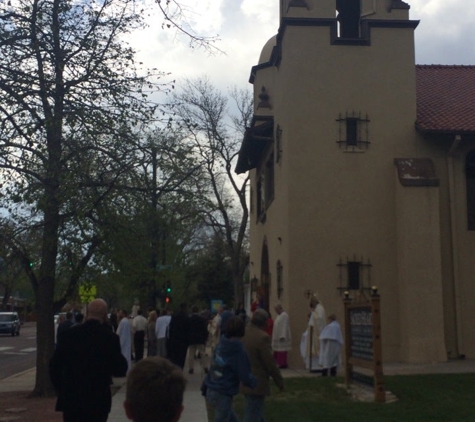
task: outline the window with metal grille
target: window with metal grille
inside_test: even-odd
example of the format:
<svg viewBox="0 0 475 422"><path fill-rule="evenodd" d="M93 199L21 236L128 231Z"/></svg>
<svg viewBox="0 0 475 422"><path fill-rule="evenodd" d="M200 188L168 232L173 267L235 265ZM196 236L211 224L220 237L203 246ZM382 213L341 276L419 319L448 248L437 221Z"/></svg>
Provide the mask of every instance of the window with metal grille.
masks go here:
<svg viewBox="0 0 475 422"><path fill-rule="evenodd" d="M280 300L282 298L283 290L283 267L279 259L277 262L277 298Z"/></svg>
<svg viewBox="0 0 475 422"><path fill-rule="evenodd" d="M271 154L266 161L261 169L257 182L257 217L259 221L263 223L265 220L265 214L267 209L273 200L274 198L274 156L275 155Z"/></svg>
<svg viewBox="0 0 475 422"><path fill-rule="evenodd" d="M371 290L371 283L370 270L372 266L369 259L365 262L362 257L358 260L355 255L351 260L348 256L344 262L341 258L337 265L339 268L339 285L338 289L341 293L347 290L351 291L364 290Z"/></svg>
<svg viewBox="0 0 475 422"><path fill-rule="evenodd" d="M346 152L362 152L369 148L369 120L368 115L362 116L361 113L352 112L343 114L341 112L336 120L339 125L339 137L337 142L341 148Z"/></svg>
<svg viewBox="0 0 475 422"><path fill-rule="evenodd" d="M282 149L282 129L278 124L277 126L275 136L275 158L277 163L281 163Z"/></svg>

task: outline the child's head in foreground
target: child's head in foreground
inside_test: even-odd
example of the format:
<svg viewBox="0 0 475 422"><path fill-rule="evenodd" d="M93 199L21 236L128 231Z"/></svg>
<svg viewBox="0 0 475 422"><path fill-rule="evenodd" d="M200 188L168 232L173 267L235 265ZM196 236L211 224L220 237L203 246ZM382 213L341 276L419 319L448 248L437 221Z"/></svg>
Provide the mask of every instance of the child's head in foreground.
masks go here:
<svg viewBox="0 0 475 422"><path fill-rule="evenodd" d="M159 357L151 357L142 360L135 365L128 374L126 389L126 399L124 403L125 412L128 418L135 422L175 422L179 420L183 407L183 398L186 382L181 370L166 359Z"/></svg>

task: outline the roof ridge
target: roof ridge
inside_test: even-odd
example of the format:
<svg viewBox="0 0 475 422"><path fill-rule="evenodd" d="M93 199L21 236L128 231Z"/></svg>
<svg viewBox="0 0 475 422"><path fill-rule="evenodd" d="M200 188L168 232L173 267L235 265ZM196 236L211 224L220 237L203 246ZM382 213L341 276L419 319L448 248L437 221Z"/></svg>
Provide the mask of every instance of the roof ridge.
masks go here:
<svg viewBox="0 0 475 422"><path fill-rule="evenodd" d="M458 65L452 64L448 65L438 64L416 64L416 68L475 68L475 65Z"/></svg>

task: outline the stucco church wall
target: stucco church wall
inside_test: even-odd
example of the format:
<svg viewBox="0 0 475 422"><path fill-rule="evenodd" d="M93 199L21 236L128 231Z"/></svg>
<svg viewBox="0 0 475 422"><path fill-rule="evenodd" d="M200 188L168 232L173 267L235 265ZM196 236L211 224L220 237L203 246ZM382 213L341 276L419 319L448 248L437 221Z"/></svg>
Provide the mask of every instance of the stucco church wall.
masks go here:
<svg viewBox="0 0 475 422"><path fill-rule="evenodd" d="M454 168L454 180L455 190L453 199L456 212L455 244L456 274L458 281L456 280L455 302L458 306L458 311L457 315L460 324L459 335L460 353L470 357L475 357L475 330L473 329L475 317L473 310L473 299L475 296L475 264L474 256L475 252L475 231L471 231L467 229L467 210L465 164L466 156L473 148L473 144L469 141L462 143L453 156Z"/></svg>
<svg viewBox="0 0 475 422"><path fill-rule="evenodd" d="M293 106L287 110L283 123L284 131L288 120L291 127L287 132L291 165L289 169L291 190L290 203L295 204L290 216L290 229L292 240L290 260L303 287L318 291L329 312L336 312L342 317L341 296L337 289L339 285L339 260L371 259L371 283L378 285L383 296L383 337L386 354L395 357L399 340L397 333L391 326L393 316L398 314L396 302L384 298L397 298L396 267L394 248L394 198L388 185L391 177L395 152L401 152L401 140L414 139L413 128L415 109L413 66L402 69L399 65L395 76L394 56L413 54L400 51L404 43L392 41L392 29L373 38L385 37L378 47L329 46L328 28L314 28L305 30L305 36L298 34L303 28L288 28L283 41L283 57L279 72L281 95L282 101L289 101ZM338 148L338 115L347 112L368 113L370 121L370 146L365 153L347 153ZM406 86L410 96L409 100L394 86ZM388 129L395 124L393 116L398 116L397 130ZM299 60L303 50L312 54ZM376 60L385 55L380 66Z"/></svg>
<svg viewBox="0 0 475 422"><path fill-rule="evenodd" d="M382 295L383 313L383 339L385 360L397 360L399 356L399 329L394 322L399 312L399 293L397 284L396 223L396 207L393 181L394 169L393 158L403 156L426 156L429 150L420 143L414 131L415 111L415 90L412 39L412 30L390 29L373 29L372 47L329 46L329 28L288 27L284 36L282 62L269 89L275 112L275 120L283 129L282 175L276 166L276 196L268 211L268 221L251 229L253 247L259 257L264 235L268 242L271 273L277 259L284 259L284 306L290 308L295 350L306 322L308 302L302 295L307 288L319 293L328 313L335 312L342 318L342 299L339 290L339 260L369 259L371 263L371 280L362 275L362 283L377 284ZM360 153L343 152L338 146L338 115L348 111L368 113L370 146L367 151ZM284 217L289 219L288 230L281 246L275 239L284 226ZM279 250L288 255L287 260L279 257ZM261 80L256 79L256 90L260 89Z"/></svg>
<svg viewBox="0 0 475 422"><path fill-rule="evenodd" d="M440 235L439 186L402 186L396 176L397 231L398 283L400 298L400 331L401 335L400 356L403 361L412 363L445 361L447 357L445 346L442 295L442 276L440 254L441 248Z"/></svg>
<svg viewBox="0 0 475 422"><path fill-rule="evenodd" d="M435 328L435 360L442 359L443 337L448 355L453 357L459 352L474 358L475 336L472 299L475 293L474 272L475 232L467 231L465 179L465 156L471 146L463 141L453 156L454 180L453 205L455 216L451 218L451 211L446 139L434 143L416 134L414 127L416 115L413 30L400 28L372 28L370 46L330 45L329 27L307 27L287 26L282 43L282 60L279 66L258 70L255 82L256 105L262 85L266 87L273 109L257 108L256 115L273 115L282 132L282 160L275 167L275 197L268 209L266 222L256 224L255 207L251 220L251 275L259 278L263 243L267 242L272 286L270 293L271 310L277 301L276 282L276 264L279 259L283 266L283 305L290 314L293 338L292 364L301 364L298 345L307 320L308 302L302 295L307 288L319 293L329 314L336 311L341 321L343 315L342 294L337 288L340 284L340 260L371 260L370 280L363 271L361 281L366 287L377 285L382 298L383 353L385 361L421 361L431 354L431 339L424 339L424 330ZM439 220L440 264L406 273L399 263L417 261L420 252L422 261L437 256L428 231L413 255L405 255L397 241L401 236L401 201L408 209L414 201L421 223L430 216L433 228ZM408 191L395 186L393 159L406 157L432 158L440 181L438 190L439 206L434 206L430 196L423 200L416 191ZM357 153L345 152L338 144L340 128L336 118L352 112L368 114L369 148ZM421 342L404 338L404 325L411 324L429 305L438 303L441 316L428 325L414 323L414 337L420 336ZM407 19L407 10L385 8L379 0L373 19ZM318 5L313 11L320 17L332 17L332 2L328 0L310 1ZM400 277L419 278L424 282L416 286L417 296L411 297L411 289L399 283ZM439 277L438 289L430 289L429 280ZM406 308L408 302L417 307L416 313ZM374 2L364 0L363 12ZM255 189L255 171L251 171L252 185ZM309 13L305 8L297 8L299 13Z"/></svg>

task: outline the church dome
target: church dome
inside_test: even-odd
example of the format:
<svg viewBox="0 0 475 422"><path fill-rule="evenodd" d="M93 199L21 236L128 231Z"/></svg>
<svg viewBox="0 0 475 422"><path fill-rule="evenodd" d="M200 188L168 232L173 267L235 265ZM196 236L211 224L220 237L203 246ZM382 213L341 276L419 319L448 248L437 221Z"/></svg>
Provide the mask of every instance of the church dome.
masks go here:
<svg viewBox="0 0 475 422"><path fill-rule="evenodd" d="M274 35L274 36L270 38L262 49L258 64L266 63L270 61L271 56L274 46L276 46L276 35Z"/></svg>

